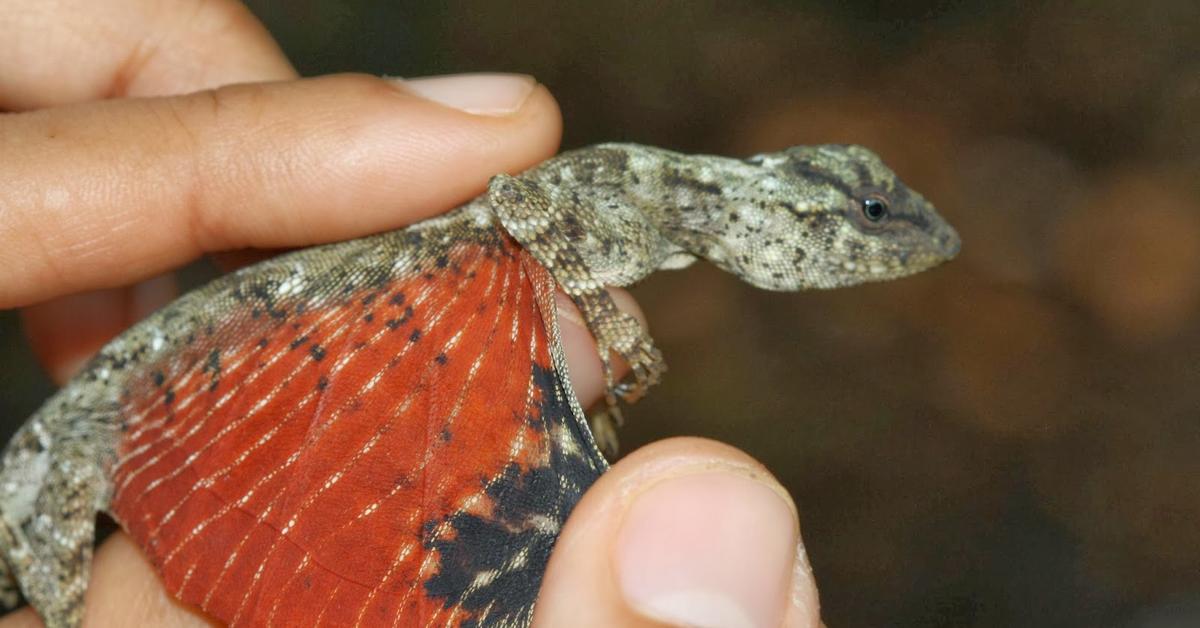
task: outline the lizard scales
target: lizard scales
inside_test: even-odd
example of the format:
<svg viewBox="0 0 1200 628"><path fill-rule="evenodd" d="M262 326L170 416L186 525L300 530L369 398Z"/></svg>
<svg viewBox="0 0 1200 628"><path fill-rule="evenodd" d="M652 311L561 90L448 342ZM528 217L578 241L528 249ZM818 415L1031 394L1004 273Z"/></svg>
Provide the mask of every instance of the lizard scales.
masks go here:
<svg viewBox="0 0 1200 628"><path fill-rule="evenodd" d="M0 480L0 596L11 607L19 589L51 628L79 626L91 555L96 511L108 512L143 547L174 594L232 625L528 625L546 561L559 529L581 494L608 466L568 384L552 293L562 289L578 304L604 358L608 405L638 398L664 369L660 354L635 319L617 310L603 286L626 286L659 269L683 268L700 256L758 287L779 290L830 288L906 276L955 257L959 237L921 196L908 188L871 152L858 146L797 147L744 160L688 155L632 144L606 144L565 153L517 176L497 175L485 194L447 214L397 231L294 252L227 275L177 300L116 338L20 428L4 452ZM614 352L631 364L631 382L615 382L608 365Z"/></svg>

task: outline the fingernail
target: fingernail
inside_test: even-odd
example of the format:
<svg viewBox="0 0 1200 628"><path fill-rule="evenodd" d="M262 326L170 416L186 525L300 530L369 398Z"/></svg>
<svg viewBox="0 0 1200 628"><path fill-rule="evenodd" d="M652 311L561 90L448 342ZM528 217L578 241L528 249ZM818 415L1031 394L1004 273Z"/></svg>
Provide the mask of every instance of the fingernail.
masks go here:
<svg viewBox="0 0 1200 628"><path fill-rule="evenodd" d="M769 485L735 471L705 471L666 480L639 494L627 512L617 539L614 561L620 588L631 608L649 618L672 625L705 628L761 628L780 626L790 595L798 532L793 507Z"/></svg>
<svg viewBox="0 0 1200 628"><path fill-rule="evenodd" d="M407 91L431 101L476 115L497 116L509 115L519 110L537 85L536 79L528 75L495 73L481 73L440 76L411 79L391 79Z"/></svg>

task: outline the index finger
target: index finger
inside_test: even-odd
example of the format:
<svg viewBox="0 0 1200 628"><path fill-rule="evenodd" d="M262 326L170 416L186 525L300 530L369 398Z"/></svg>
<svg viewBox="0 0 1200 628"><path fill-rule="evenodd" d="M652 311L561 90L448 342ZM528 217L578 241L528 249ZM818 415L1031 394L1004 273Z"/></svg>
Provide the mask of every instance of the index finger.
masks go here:
<svg viewBox="0 0 1200 628"><path fill-rule="evenodd" d="M89 0L13 0L0 16L0 109L32 109L114 97L166 95L184 93L229 83L295 78L294 70L268 32L241 3L234 0L107 0L100 2ZM36 354L55 379L63 382L85 359L120 330L170 300L175 291L173 278L168 274L158 279L113 289L93 290L28 306L22 313L26 333Z"/></svg>
<svg viewBox="0 0 1200 628"><path fill-rule="evenodd" d="M81 290L124 285L187 262L201 253L231 249L299 246L355 237L396 227L438 213L479 193L493 173L520 171L553 154L559 140L560 118L552 96L531 78L511 75L476 75L399 84L368 76L338 76L284 83L243 85L182 97L102 102L0 117L0 218L0 307L14 307Z"/></svg>

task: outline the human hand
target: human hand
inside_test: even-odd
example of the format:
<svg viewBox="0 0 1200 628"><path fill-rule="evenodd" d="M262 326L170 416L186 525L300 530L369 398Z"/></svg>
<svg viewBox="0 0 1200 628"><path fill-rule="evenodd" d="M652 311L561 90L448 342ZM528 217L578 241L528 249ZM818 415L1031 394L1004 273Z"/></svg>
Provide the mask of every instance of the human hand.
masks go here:
<svg viewBox="0 0 1200 628"><path fill-rule="evenodd" d="M404 225L452 207L482 191L490 174L519 171L551 155L558 144L560 118L548 91L522 76L461 77L394 83L370 77L345 76L299 81L269 35L243 7L231 2L164 2L125 0L64 6L23 0L0 18L0 108L24 113L0 116L0 220L0 307L25 307L23 316L35 348L59 383L107 339L174 296L171 283L154 277L203 253L253 248L293 247L354 237ZM665 620L670 609L691 609L693 625L817 625L816 591L799 542L794 509L785 492L762 468L740 452L707 441L680 439L654 444L617 463L587 494L565 527L547 572L537 610L537 625L553 626L593 619L596 625L637 625L646 612ZM211 620L171 599L136 546L118 532L97 551L85 611L90 625L205 625ZM589 334L569 315L560 317L573 385L585 406L602 395L601 367ZM169 98L94 102L102 98L177 95L237 81L281 81ZM0 620L0 626L36 625L37 617L28 609ZM617 301L632 311L637 307L621 292Z"/></svg>

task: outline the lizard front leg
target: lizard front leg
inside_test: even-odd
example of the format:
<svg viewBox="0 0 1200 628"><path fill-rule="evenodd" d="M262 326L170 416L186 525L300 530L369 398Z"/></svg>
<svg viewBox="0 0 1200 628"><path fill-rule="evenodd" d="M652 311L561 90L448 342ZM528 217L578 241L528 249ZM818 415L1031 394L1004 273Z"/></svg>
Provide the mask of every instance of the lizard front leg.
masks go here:
<svg viewBox="0 0 1200 628"><path fill-rule="evenodd" d="M493 177L489 186L488 199L504 228L552 274L559 286L576 304L596 342L603 367L607 412L592 417L592 427L598 444L607 455L616 454L617 444L614 424L622 423L617 398L632 402L641 398L649 387L657 383L666 367L662 355L636 318L620 310L580 250L581 242L587 235L577 208L558 201L537 183L506 175ZM625 359L631 370L631 380L616 381L613 372L613 354Z"/></svg>

